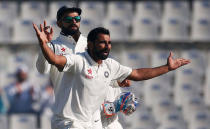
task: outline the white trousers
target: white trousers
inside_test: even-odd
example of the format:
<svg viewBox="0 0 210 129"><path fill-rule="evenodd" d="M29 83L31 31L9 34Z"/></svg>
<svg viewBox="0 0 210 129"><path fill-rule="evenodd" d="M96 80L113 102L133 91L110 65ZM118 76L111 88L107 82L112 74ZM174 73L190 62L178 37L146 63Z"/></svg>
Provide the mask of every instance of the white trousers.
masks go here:
<svg viewBox="0 0 210 129"><path fill-rule="evenodd" d="M93 125L92 129L123 129L123 128L118 120L118 116L117 119L116 117L114 121L105 127L102 127L102 123L101 118L100 110L99 110L95 112L93 116L93 124L91 125Z"/></svg>
<svg viewBox="0 0 210 129"><path fill-rule="evenodd" d="M102 125L100 113L100 110L97 110L93 115L93 117L92 122L85 122L77 121L73 121L69 119L64 119L63 117L53 116L53 117L51 121L51 129L123 129L121 125L118 120L118 119L115 120L110 124L106 127L103 128Z"/></svg>
<svg viewBox="0 0 210 129"><path fill-rule="evenodd" d="M51 128L54 129L103 129L102 126L100 114L100 110L98 110L93 114L91 122L86 122L76 121L68 119L65 119L62 117L57 116L53 116L52 120L51 121Z"/></svg>
<svg viewBox="0 0 210 129"><path fill-rule="evenodd" d="M67 119L60 118L56 116L57 117L53 117L51 121L51 129L92 129L92 123L90 122L86 122L74 121Z"/></svg>

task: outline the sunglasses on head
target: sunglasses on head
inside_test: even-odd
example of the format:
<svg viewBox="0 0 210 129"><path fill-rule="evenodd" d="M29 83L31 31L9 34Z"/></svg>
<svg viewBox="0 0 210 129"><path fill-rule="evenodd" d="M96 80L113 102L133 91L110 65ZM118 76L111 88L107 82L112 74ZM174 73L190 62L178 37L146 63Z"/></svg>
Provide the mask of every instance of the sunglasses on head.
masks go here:
<svg viewBox="0 0 210 129"><path fill-rule="evenodd" d="M63 17L63 21L66 23L72 23L73 22L73 18L76 22L80 22L81 18L82 17L78 16L72 17L68 16L64 18Z"/></svg>

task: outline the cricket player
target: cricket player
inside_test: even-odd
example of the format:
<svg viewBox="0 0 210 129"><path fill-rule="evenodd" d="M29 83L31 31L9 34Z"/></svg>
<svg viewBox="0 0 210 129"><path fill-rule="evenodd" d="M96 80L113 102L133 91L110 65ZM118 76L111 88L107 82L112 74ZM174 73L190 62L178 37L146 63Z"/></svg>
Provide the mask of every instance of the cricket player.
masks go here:
<svg viewBox="0 0 210 129"><path fill-rule="evenodd" d="M88 46L87 51L79 54L61 55L55 55L53 51L48 47L47 43L48 41L44 31L43 25L40 25L40 31L34 23L33 25L39 40L39 44L44 55L48 62L56 67L59 71L63 71L64 73L62 80L59 86L58 92L55 93L55 106L53 107L53 111L55 115L58 119L53 123L56 128L63 129L67 128L70 129L92 129L91 121L94 111L98 110L98 109L104 101L109 85L113 79L116 79L122 81L126 79L137 81L145 80L153 78L161 75L178 68L191 62L190 61L182 58L174 59L173 60L171 52L168 58L167 64L154 68L146 68L132 69L128 67L122 65L116 61L108 57L109 53L111 49L111 43L109 30L101 27L93 29L88 35Z"/></svg>
<svg viewBox="0 0 210 129"><path fill-rule="evenodd" d="M87 38L81 34L79 30L82 10L79 8L74 7L70 8L63 6L58 10L57 15L57 26L61 28L61 32L59 36L54 40L52 40L53 30L53 29L48 26L47 25L46 21L44 21L44 32L47 37L48 46L51 48L56 55L64 55L72 53L78 53L85 52L85 51L87 47ZM58 93L59 85L62 79L63 75L63 73L58 71L56 67L48 63L41 52L40 52L36 63L37 69L40 73L49 73L51 79L54 87L54 91ZM109 91L105 100L111 102L113 102L115 99L121 92L120 88L115 88L109 87ZM101 121L100 110L99 110L94 113L93 120L94 125L93 128L96 129L102 129ZM120 123L119 122L117 117L113 117L114 119L112 123L113 123L109 129L122 129L122 127ZM130 85L130 82L128 79L119 85L124 86ZM114 84L112 85L117 85L118 87L118 84ZM106 125L107 128L110 125ZM116 83L115 81L111 83Z"/></svg>

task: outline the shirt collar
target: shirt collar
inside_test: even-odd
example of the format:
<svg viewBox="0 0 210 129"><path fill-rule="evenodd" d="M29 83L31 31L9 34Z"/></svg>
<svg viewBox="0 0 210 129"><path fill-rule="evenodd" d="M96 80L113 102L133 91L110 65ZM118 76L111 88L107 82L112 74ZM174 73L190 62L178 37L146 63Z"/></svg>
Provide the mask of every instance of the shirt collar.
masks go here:
<svg viewBox="0 0 210 129"><path fill-rule="evenodd" d="M85 42L83 40L85 39L83 35L81 33L78 40L77 42L76 42L73 37L70 35L67 36L62 33L64 32L60 32L59 38L65 41L73 43L75 46L77 43L78 41L78 43L81 42Z"/></svg>
<svg viewBox="0 0 210 129"><path fill-rule="evenodd" d="M67 42L68 42L72 43L76 45L76 42L72 36L70 35L67 36L65 35L61 32L59 36L59 38Z"/></svg>
<svg viewBox="0 0 210 129"><path fill-rule="evenodd" d="M85 56L90 64L94 66L98 66L98 65L98 63L93 60L92 57L91 58L89 54L86 50L85 52ZM99 65L100 66L102 66L104 61L102 59L102 64Z"/></svg>
<svg viewBox="0 0 210 129"><path fill-rule="evenodd" d="M82 42L86 41L87 43L87 40L81 33L77 42L80 43L78 42Z"/></svg>

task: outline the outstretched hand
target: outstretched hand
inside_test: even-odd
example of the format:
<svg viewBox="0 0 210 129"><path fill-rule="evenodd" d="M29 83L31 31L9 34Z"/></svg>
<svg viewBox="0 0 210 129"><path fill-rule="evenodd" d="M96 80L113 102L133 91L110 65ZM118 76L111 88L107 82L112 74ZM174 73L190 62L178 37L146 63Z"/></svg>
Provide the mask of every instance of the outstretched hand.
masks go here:
<svg viewBox="0 0 210 129"><path fill-rule="evenodd" d="M117 81L119 86L122 87L129 87L131 85L131 81L127 79L125 79L125 80L121 82L119 81Z"/></svg>
<svg viewBox="0 0 210 129"><path fill-rule="evenodd" d="M44 21L44 28L42 24L40 24L40 31L36 24L33 23L33 27L36 32L37 37L40 43L47 43L51 41L53 36L53 30L51 26L50 31L49 33L48 30L49 27L46 26L46 21Z"/></svg>
<svg viewBox="0 0 210 129"><path fill-rule="evenodd" d="M182 58L173 59L173 54L171 51L170 54L167 60L167 64L169 67L170 72L172 70L174 70L182 66L190 63L190 60L189 60Z"/></svg>

